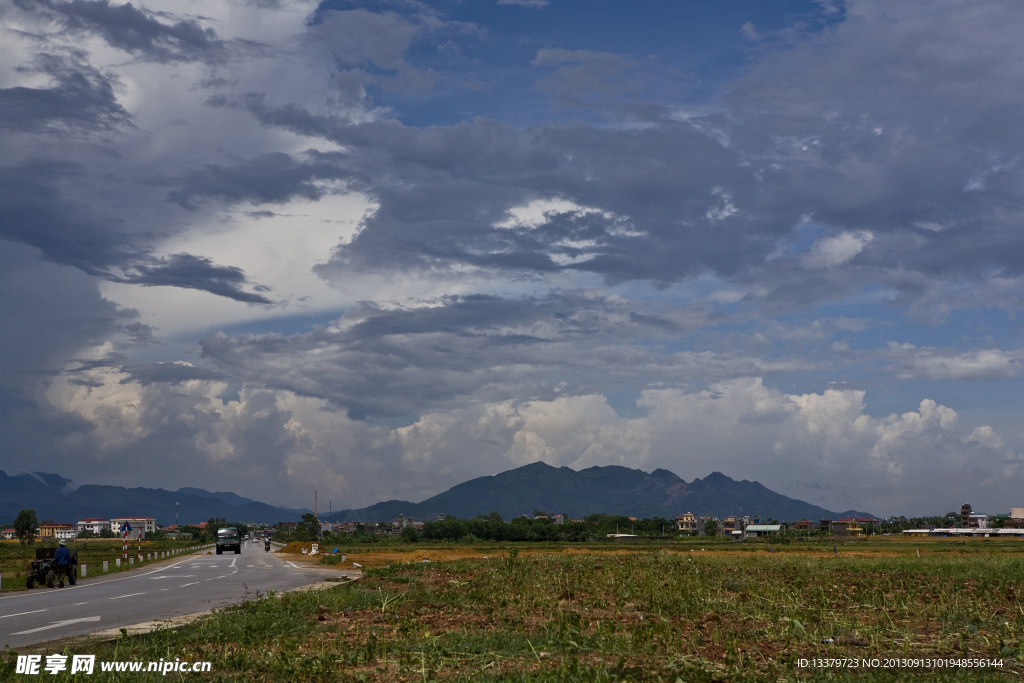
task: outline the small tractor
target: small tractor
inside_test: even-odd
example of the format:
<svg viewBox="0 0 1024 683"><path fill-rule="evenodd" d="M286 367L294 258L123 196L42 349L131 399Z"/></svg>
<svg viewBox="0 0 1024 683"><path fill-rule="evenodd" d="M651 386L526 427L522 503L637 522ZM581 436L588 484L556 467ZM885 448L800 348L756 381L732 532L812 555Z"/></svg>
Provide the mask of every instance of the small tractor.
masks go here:
<svg viewBox="0 0 1024 683"><path fill-rule="evenodd" d="M32 561L26 580L26 587L31 590L36 583L46 585L52 589L58 581L60 588L64 587L65 577L71 586L76 585L77 568L78 564L76 547L70 549L70 560L68 566L59 570L54 559L56 548L36 548L36 559Z"/></svg>

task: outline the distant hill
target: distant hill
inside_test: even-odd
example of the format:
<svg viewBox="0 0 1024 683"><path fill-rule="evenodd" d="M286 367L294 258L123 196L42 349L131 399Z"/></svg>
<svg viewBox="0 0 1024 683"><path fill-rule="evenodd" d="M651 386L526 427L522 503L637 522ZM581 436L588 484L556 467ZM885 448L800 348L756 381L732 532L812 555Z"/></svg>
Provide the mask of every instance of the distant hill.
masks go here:
<svg viewBox="0 0 1024 683"><path fill-rule="evenodd" d="M207 499L218 500L235 507L257 502L251 499L240 496L232 492L210 492L201 488L189 487L182 487L177 490L177 493L195 496Z"/></svg>
<svg viewBox="0 0 1024 683"><path fill-rule="evenodd" d="M564 467L558 468L539 462L498 474L470 480L419 503L391 500L360 509L342 510L330 516L333 521L392 521L402 514L417 520L433 520L441 513L465 519L495 511L507 519L540 510L578 518L594 513L603 513L642 517L660 516L671 519L685 512L722 517L733 515L759 516L784 521L832 519L851 516L870 517L874 515L853 510L836 512L776 493L757 482L734 480L718 471L689 483L668 470L658 469L650 473L619 466L593 467L579 471Z"/></svg>
<svg viewBox="0 0 1024 683"><path fill-rule="evenodd" d="M180 489L176 492L159 489L88 485L72 489L70 480L55 474L37 473L9 476L0 469L0 521L7 523L13 521L21 509L35 509L38 520L50 519L57 522L75 522L83 518L108 518L120 516L140 516L155 517L160 525L174 524L175 520L175 503L180 503L180 524L194 523L222 517L230 521L274 524L283 521L299 521L308 510L276 507L226 492L212 493L203 489L192 488Z"/></svg>

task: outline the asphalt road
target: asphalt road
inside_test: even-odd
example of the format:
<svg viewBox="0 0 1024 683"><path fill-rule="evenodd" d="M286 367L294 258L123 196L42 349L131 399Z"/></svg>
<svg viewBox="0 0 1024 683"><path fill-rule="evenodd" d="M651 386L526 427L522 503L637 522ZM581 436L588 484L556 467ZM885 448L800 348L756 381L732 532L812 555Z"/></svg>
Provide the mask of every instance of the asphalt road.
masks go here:
<svg viewBox="0 0 1024 683"><path fill-rule="evenodd" d="M240 553L186 555L172 561L156 563L151 567L103 577L80 579L76 586L51 589L44 587L0 598L0 642L13 648L195 613L239 602L259 591L283 591L316 582L340 572L297 565L257 546L246 544Z"/></svg>

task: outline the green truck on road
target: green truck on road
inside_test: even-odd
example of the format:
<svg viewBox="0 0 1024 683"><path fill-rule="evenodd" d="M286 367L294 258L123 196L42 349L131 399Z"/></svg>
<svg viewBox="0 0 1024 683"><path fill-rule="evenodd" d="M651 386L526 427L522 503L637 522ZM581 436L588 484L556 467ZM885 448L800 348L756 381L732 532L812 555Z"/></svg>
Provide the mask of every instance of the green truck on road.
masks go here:
<svg viewBox="0 0 1024 683"><path fill-rule="evenodd" d="M240 554L241 550L241 537L237 528L234 527L218 528L216 542L216 554L222 554L225 549L234 550L235 554Z"/></svg>

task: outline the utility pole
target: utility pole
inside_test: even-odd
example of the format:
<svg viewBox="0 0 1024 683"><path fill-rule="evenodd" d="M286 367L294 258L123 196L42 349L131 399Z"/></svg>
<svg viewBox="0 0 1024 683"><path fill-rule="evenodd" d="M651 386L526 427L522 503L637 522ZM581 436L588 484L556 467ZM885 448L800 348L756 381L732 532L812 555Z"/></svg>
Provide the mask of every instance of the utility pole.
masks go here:
<svg viewBox="0 0 1024 683"><path fill-rule="evenodd" d="M178 527L179 525L179 502L176 502L176 511L175 526Z"/></svg>
<svg viewBox="0 0 1024 683"><path fill-rule="evenodd" d="M317 509L317 491L315 491L314 494L314 515L317 519L318 523L319 521Z"/></svg>

